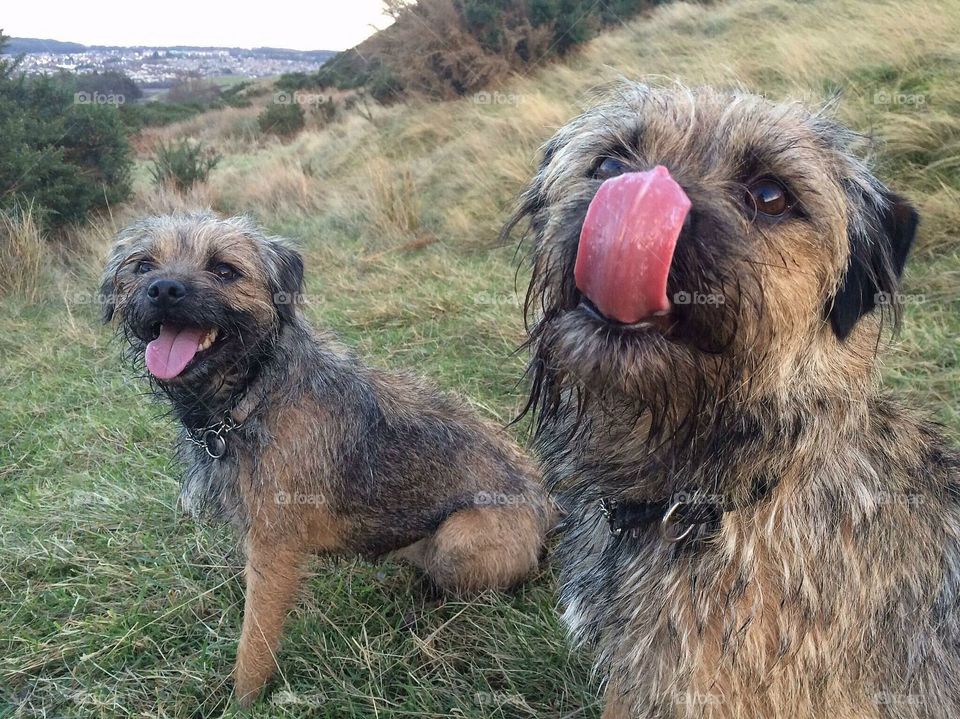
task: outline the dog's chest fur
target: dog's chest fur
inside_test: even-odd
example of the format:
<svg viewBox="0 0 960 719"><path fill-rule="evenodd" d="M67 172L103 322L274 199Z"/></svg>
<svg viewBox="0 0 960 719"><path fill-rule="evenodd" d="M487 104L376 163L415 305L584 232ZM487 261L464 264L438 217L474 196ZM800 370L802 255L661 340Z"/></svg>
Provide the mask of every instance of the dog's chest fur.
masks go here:
<svg viewBox="0 0 960 719"><path fill-rule="evenodd" d="M893 445L861 431L862 441L851 444L832 428L833 441L799 435L789 455L758 446L755 453L730 451L707 464L687 468L690 483L718 476L750 477L762 470L759 457L770 457L767 468L779 481L770 498L724 515L719 530L699 544L670 545L661 539L654 524L635 536L613 536L600 509L599 498L621 490L631 470L648 476L638 486L656 485L651 466L629 468L611 460L607 450L587 442L570 452L546 451L548 479L559 489L568 514L556 552L564 620L579 643L597 648L600 674L635 703L632 716L666 719L748 717L949 717L960 704L960 683L955 678L959 669L960 518L956 454L944 453L935 436L908 421L889 425L881 418L872 427L899 435ZM899 446L894 454L881 452L880 447ZM558 448L557 437L545 441L546 447Z"/></svg>
<svg viewBox="0 0 960 719"><path fill-rule="evenodd" d="M244 535L250 519L241 495L240 477L244 462L241 454L237 447L238 437L227 438L227 452L223 458L215 459L208 456L205 451L188 440L186 432L182 431L178 439L177 454L181 464L184 468L179 499L181 508L196 519L227 520Z"/></svg>

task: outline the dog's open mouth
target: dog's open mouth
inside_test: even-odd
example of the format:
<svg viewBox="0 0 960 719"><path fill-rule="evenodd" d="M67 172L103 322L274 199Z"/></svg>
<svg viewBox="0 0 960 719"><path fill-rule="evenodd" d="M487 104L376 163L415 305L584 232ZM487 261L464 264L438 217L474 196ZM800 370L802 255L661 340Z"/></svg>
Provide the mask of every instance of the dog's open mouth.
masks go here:
<svg viewBox="0 0 960 719"><path fill-rule="evenodd" d="M157 327L157 336L146 346L145 357L146 367L153 376L161 380L170 380L181 375L189 365L194 362L215 344L220 334L216 328L205 328L163 323Z"/></svg>
<svg viewBox="0 0 960 719"><path fill-rule="evenodd" d="M581 294L578 303L577 308L593 320L606 326L628 333L634 333L657 332L666 336L677 321L670 311L659 312L632 323L624 323L603 314L589 298Z"/></svg>

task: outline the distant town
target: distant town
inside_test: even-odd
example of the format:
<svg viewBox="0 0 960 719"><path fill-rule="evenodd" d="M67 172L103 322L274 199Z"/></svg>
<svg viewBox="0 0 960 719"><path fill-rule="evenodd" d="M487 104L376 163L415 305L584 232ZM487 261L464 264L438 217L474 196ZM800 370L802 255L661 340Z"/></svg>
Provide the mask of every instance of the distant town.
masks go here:
<svg viewBox="0 0 960 719"><path fill-rule="evenodd" d="M61 70L79 73L113 71L123 72L144 89L169 87L185 75L212 77L262 78L294 72L314 72L335 53L331 51L302 51L272 48L160 47L128 47L86 46L75 43L25 38L13 38L3 52L7 55L24 55L20 67L28 75L56 73Z"/></svg>

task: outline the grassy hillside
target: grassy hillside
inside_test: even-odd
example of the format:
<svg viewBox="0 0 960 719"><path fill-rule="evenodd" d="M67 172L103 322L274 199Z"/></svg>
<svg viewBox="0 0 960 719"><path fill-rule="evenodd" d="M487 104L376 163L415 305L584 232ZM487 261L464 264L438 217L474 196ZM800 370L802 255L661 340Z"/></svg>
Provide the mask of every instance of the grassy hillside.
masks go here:
<svg viewBox="0 0 960 719"><path fill-rule="evenodd" d="M241 613L240 560L223 528L200 528L178 517L176 469L169 460L173 427L119 362L119 348L98 322L92 296L103 251L112 232L138 213L194 204L253 213L273 231L300 240L308 262L309 315L315 322L332 326L376 365L412 367L468 397L481 411L506 421L519 407L522 327L514 284L526 285L512 246L497 246L496 234L516 193L533 169L537 147L582 105L595 85L621 76L726 84L817 102L842 89L838 114L879 139L877 161L881 175L918 204L925 220L907 276L908 303L902 337L885 355L887 382L936 415L960 438L960 46L960 6L948 0L774 2L770 0L733 0L707 9L678 3L598 38L566 62L518 78L489 96L447 104L397 106L306 132L287 144L264 140L254 131L257 108L220 110L142 137L141 146L186 135L210 141L225 156L207 184L185 199L156 193L139 167L136 199L54 251L26 228L14 233L20 245L1 241L0 376L0 716L212 716L225 708ZM513 595L444 603L426 594L413 572L396 566L322 562L289 626L277 691L254 711L253 716L390 717L598 717L599 708L585 659L569 653L554 612L550 572Z"/></svg>

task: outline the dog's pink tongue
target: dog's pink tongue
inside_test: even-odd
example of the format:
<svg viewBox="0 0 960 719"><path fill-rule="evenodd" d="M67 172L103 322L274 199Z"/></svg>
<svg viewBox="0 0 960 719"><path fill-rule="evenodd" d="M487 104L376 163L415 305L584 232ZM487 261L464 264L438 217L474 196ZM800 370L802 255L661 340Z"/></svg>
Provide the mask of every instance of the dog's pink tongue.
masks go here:
<svg viewBox="0 0 960 719"><path fill-rule="evenodd" d="M199 345L206 332L198 328L181 328L167 324L162 324L159 336L148 344L145 353L145 360L147 368L157 379L167 380L179 375L198 351Z"/></svg>
<svg viewBox="0 0 960 719"><path fill-rule="evenodd" d="M631 325L654 314L668 311L671 305L666 293L667 280L677 239L692 203L664 166L657 166L652 171L628 173L608 179L602 184L589 206L581 231L575 267L576 286L605 316Z"/></svg>

